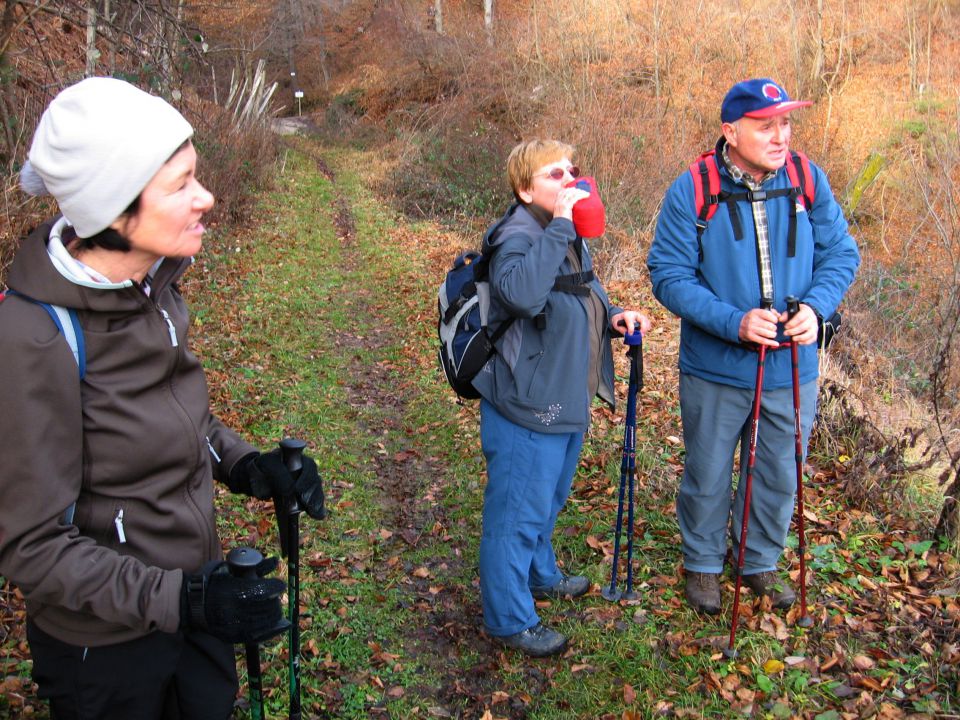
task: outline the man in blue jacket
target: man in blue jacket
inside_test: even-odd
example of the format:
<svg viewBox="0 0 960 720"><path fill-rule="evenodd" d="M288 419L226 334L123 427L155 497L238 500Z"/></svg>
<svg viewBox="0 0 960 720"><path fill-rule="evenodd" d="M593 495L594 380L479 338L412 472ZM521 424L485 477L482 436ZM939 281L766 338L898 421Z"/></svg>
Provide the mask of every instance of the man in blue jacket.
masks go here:
<svg viewBox="0 0 960 720"><path fill-rule="evenodd" d="M647 261L655 295L662 304L681 318L680 397L686 457L677 502L688 602L698 611L714 614L720 611L719 578L727 551L726 535L730 533L734 558L739 552L737 531L742 522L744 483L739 483L735 499L731 497L733 457L738 444L745 457L756 376L758 344L776 348L778 340L792 339L799 344L802 445L807 443L816 409L818 368L816 343L820 318L831 317L851 283L859 264L858 250L822 169L809 162L814 189L810 201L787 191L797 184L789 178L791 111L812 103L791 100L784 89L772 80L763 78L739 82L728 91L721 108L722 134L714 153L721 186L715 213L710 221L698 220L695 181L691 172L680 176L667 191ZM743 580L756 593L770 596L775 607L790 607L796 594L776 571L791 519L796 488L790 352L774 352L767 355ZM792 318L786 313L786 296L800 298L800 309ZM773 309L762 309L767 300Z"/></svg>

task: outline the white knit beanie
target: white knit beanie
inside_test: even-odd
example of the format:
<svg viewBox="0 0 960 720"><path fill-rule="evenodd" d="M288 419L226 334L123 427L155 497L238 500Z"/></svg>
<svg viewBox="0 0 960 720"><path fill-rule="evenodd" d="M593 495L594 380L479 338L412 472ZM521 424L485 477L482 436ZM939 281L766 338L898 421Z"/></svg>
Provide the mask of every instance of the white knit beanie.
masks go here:
<svg viewBox="0 0 960 720"><path fill-rule="evenodd" d="M35 133L28 160L21 169L21 187L31 195L52 194L79 237L90 237L111 225L139 194L182 143L193 135L193 129L178 111L161 98L149 94L121 80L100 77L86 79L61 91L43 114Z"/></svg>

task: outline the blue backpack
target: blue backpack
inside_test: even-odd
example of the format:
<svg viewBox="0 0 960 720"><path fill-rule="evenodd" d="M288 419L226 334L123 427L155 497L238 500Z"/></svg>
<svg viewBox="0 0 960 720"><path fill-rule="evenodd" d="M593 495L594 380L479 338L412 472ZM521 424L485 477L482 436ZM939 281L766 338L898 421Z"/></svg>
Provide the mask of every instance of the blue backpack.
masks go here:
<svg viewBox="0 0 960 720"><path fill-rule="evenodd" d="M481 397L470 382L496 351L495 345L512 324L514 318L507 319L490 334L487 326L490 302L490 292L488 279L489 257L475 251L467 251L458 256L439 287L438 296L438 334L440 342L438 360L448 382L460 398L475 399Z"/></svg>

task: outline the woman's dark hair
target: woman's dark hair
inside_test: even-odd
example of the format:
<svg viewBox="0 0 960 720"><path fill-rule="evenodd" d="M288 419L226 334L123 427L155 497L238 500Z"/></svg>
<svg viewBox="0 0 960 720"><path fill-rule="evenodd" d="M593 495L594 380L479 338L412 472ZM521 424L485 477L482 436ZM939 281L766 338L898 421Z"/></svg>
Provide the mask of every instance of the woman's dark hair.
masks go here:
<svg viewBox="0 0 960 720"><path fill-rule="evenodd" d="M128 252L133 248L126 237L111 227L107 228L87 238L78 238L74 247L81 250L88 250L98 247L113 251ZM137 214L140 208L141 192L118 217L131 217ZM166 162L190 144L192 140L188 138L172 153ZM65 243L70 239L64 238Z"/></svg>
<svg viewBox="0 0 960 720"><path fill-rule="evenodd" d="M129 252L132 248L128 239L112 227L108 227L87 238L77 238L74 247L79 250L89 250L99 247L112 251ZM141 196L139 194L123 212L119 217L135 215L139 209ZM64 237L65 242L69 241Z"/></svg>

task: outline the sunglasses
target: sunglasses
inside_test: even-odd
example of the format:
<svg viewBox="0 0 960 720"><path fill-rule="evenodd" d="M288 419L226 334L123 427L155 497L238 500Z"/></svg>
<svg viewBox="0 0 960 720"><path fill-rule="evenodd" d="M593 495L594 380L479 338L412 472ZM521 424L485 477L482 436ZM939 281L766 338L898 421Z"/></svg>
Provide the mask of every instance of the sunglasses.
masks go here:
<svg viewBox="0 0 960 720"><path fill-rule="evenodd" d="M566 168L553 168L546 172L533 175L533 177L546 176L556 181L562 180L564 176L567 172L574 180L580 176L580 168L576 166L571 166Z"/></svg>

